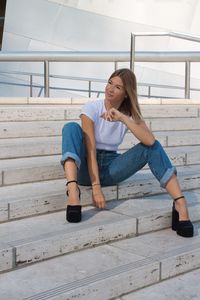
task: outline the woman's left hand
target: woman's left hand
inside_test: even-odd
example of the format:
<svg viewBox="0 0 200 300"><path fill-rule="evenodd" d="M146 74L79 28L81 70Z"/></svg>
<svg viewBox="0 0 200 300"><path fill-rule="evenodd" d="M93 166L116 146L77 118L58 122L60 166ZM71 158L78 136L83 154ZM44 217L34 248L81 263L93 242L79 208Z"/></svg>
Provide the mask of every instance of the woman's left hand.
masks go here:
<svg viewBox="0 0 200 300"><path fill-rule="evenodd" d="M102 114L101 116L103 119L111 122L116 121L122 121L123 114L121 112L114 108L112 108Z"/></svg>
<svg viewBox="0 0 200 300"><path fill-rule="evenodd" d="M103 209L107 206L106 205L105 197L100 187L94 188L93 186L92 191L92 198L94 205L98 208Z"/></svg>

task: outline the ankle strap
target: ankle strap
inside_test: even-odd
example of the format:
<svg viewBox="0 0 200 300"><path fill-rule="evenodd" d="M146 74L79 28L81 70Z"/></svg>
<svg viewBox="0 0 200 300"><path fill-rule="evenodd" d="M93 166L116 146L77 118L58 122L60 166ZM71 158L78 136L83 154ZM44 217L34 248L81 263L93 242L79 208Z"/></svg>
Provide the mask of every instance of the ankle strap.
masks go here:
<svg viewBox="0 0 200 300"><path fill-rule="evenodd" d="M68 181L66 184L66 187L69 183L73 183L73 182L77 183L77 180L70 180L72 181Z"/></svg>
<svg viewBox="0 0 200 300"><path fill-rule="evenodd" d="M176 201L182 198L186 198L183 196L181 196L174 199L174 201Z"/></svg>

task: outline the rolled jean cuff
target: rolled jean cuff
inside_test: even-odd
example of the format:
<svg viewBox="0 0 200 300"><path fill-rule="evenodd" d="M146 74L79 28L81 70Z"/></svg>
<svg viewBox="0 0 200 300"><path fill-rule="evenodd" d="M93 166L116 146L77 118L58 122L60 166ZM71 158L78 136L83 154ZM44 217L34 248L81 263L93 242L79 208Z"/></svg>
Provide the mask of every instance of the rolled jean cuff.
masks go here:
<svg viewBox="0 0 200 300"><path fill-rule="evenodd" d="M160 186L163 188L165 188L167 184L170 179L175 173L176 176L177 172L177 171L175 167L173 165L172 167L167 169L167 170L163 176L160 180Z"/></svg>
<svg viewBox="0 0 200 300"><path fill-rule="evenodd" d="M67 152L63 154L60 162L62 162L60 163L64 166L65 161L69 158L70 158L74 159L78 169L80 168L81 162L80 158L74 153L70 152Z"/></svg>

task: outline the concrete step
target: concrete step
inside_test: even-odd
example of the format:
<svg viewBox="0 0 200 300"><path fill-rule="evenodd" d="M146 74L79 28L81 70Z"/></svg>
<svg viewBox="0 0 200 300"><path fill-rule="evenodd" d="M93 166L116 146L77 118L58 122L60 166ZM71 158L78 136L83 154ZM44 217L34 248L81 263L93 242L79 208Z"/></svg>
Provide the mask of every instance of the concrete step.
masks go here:
<svg viewBox="0 0 200 300"><path fill-rule="evenodd" d="M13 138L31 137L54 136L60 136L62 132L62 128L65 123L70 122L66 120L60 121L41 121L11 122L0 122L0 139ZM150 118L145 120L148 127L154 132L159 131L179 131L200 130L200 118L165 118L163 121L163 118L158 118L150 119ZM75 121L80 123L78 120Z"/></svg>
<svg viewBox="0 0 200 300"><path fill-rule="evenodd" d="M61 105L17 105L13 106L5 105L0 105L0 122L21 121L35 121L66 120L78 120L81 111L82 105L65 105L59 104ZM181 116L183 118L199 118L200 114L200 105L141 105L141 109L144 117L147 118L176 118Z"/></svg>
<svg viewBox="0 0 200 300"><path fill-rule="evenodd" d="M1 160L0 171L1 176L2 174L2 179L3 185L8 185L24 183L30 182L34 182L46 180L50 180L64 178L64 173L63 168L60 163L61 155L54 155L50 156L32 157L12 159Z"/></svg>
<svg viewBox="0 0 200 300"><path fill-rule="evenodd" d="M83 209L83 219L81 223L76 224L68 223L65 219L65 212L60 212L0 224L0 271L3 271L26 265L64 254L101 244L110 241L117 240L146 233L151 231L160 230L171 226L171 210L172 202L168 195L159 195L161 196L147 197L142 199L138 199L123 201L112 201L107 204L107 209L103 210L99 210L90 206ZM192 221L200 221L200 190L196 190L185 193L188 200L190 215Z"/></svg>
<svg viewBox="0 0 200 300"><path fill-rule="evenodd" d="M61 104L84 104L97 98L86 97L82 96L81 98L73 97L63 98L33 97L0 97L0 105L20 105L24 104L28 105L39 104L52 104L56 105ZM148 104L155 105L200 105L200 99L186 99L180 98L181 99L174 98L176 99L170 98L171 99L161 98L146 98L139 97L139 103L143 105L150 105Z"/></svg>
<svg viewBox="0 0 200 300"><path fill-rule="evenodd" d="M155 138L159 140L163 147L170 147L183 146L196 145L200 145L200 136L199 131L189 131L183 130L185 131L168 131L154 132L154 134ZM120 145L119 149L124 150L128 149L137 143L138 143L138 141L134 136L132 133L128 132L125 136L123 143Z"/></svg>
<svg viewBox="0 0 200 300"><path fill-rule="evenodd" d="M13 98L6 101L0 98L0 201L0 238L0 299L72 299L76 296L80 299L111 299L145 286L190 270L199 267L199 250L200 244L198 235L188 240L178 237L172 230L162 230L171 226L171 200L152 175L149 170L143 170L117 186L103 188L107 201L107 209L101 211L89 206L83 208L83 221L79 224L70 224L65 221L66 194L62 168L59 163L61 148L61 130L64 123L78 118L82 105L92 99ZM200 142L199 138L200 114L200 100L172 100L154 99L150 101L141 99L141 106L148 125L165 147L174 163L178 166L178 173L181 185L188 200L191 220L196 222L200 221L200 187ZM81 187L83 206L91 204L91 187ZM122 152L135 143L132 135L128 134L121 148ZM198 233L199 224L195 224L195 232ZM9 269L14 271L6 273Z"/></svg>
<svg viewBox="0 0 200 300"><path fill-rule="evenodd" d="M10 159L1 160L0 171L0 175L1 181L3 186L8 185L39 181L56 179L63 178L64 174L63 169L60 163L61 155L53 155L51 156L33 157ZM186 147L179 146L181 147L171 147L165 148L168 154L174 165L179 166L187 165L200 164L200 146L192 146ZM148 169L148 166L144 167Z"/></svg>
<svg viewBox="0 0 200 300"><path fill-rule="evenodd" d="M44 299L73 299L77 298L83 300L106 300L115 298L146 286L159 283L165 280L200 267L200 238L199 233L200 223L195 224L195 237L191 239L185 239L178 236L171 229L167 229L119 241L113 242L90 249L86 249L80 252L62 256L23 268L16 269L12 272L1 274L0 281L0 298L6 300L18 300L25 299L29 300ZM106 241L106 234L103 229L108 231L109 226L107 223L105 227L100 227L98 231L96 227L89 226L89 235L92 229L96 230L94 234L97 239L103 238L104 242ZM16 245L16 255L17 259L23 259L23 256L27 255L31 258L31 253L26 250L22 255L22 247L20 252L19 245ZM37 259L39 250L44 253L47 253L43 243L43 247L34 247L35 255ZM49 251L59 247L62 253L63 248L58 245L58 237L53 245L47 249ZM84 227L82 227L82 233L78 237L75 246L80 240L84 240ZM73 233L71 233L71 239L65 240L65 246L71 247ZM134 219L126 218L126 222L134 223ZM118 231L124 227L120 224ZM113 225L112 231L116 229ZM117 218L122 218L119 214ZM30 227L28 231L32 232ZM28 247L28 243L24 246ZM68 223L66 227L70 226Z"/></svg>
<svg viewBox="0 0 200 300"><path fill-rule="evenodd" d="M60 154L61 152L61 136L53 136L49 137L39 137L27 138L5 139L1 139L0 142L0 148L1 150L0 155L0 159L4 159L22 157L40 156L45 155L51 155Z"/></svg>
<svg viewBox="0 0 200 300"><path fill-rule="evenodd" d="M54 105L64 105L69 104L67 105L78 104L82 104L86 103L92 99L83 96L82 98L74 98L70 97L66 98L52 98L44 97L46 98L40 97L0 97L0 105L36 105L40 104L45 105L53 104ZM194 104L198 104L198 100L192 100L193 105ZM188 101L184 101L183 103L181 99L181 103L188 104Z"/></svg>
<svg viewBox="0 0 200 300"><path fill-rule="evenodd" d="M4 222L16 219L34 215L42 214L55 211L63 210L66 204L65 185L65 179L58 179L56 180L51 180L32 183L28 183L8 186L2 186L0 189L0 222ZM107 201L114 200L120 200L141 197L149 195L161 194L165 193L165 189L161 188L159 184L149 170L142 170L133 176L117 185L109 187L104 187L103 189ZM190 166L178 167L178 174L180 183L183 190L189 190L198 188L200 185L200 166ZM91 196L91 187L85 187L81 186L81 197L82 205L88 205L92 203Z"/></svg>
<svg viewBox="0 0 200 300"><path fill-rule="evenodd" d="M167 281L160 282L131 293L127 295L115 299L118 300L153 300L157 299L162 300L174 299L179 300L191 300L189 299L195 300L199 300L200 290L199 280L200 276L200 268L186 273L166 280Z"/></svg>
<svg viewBox="0 0 200 300"><path fill-rule="evenodd" d="M176 118L158 118L150 119L152 118L147 119L147 126L149 121L149 128L151 128L151 130L155 132L158 131L175 131L194 130L200 130L200 118L192 117L194 118L183 118L180 116Z"/></svg>
<svg viewBox="0 0 200 300"><path fill-rule="evenodd" d="M0 159L5 159L25 157L61 154L61 136L50 136L46 137L35 137L23 138L4 139L0 139ZM164 131L166 132L156 132L155 136L161 143L165 147L187 146L192 145L200 145L200 136L199 131L188 131L176 132ZM123 151L124 150L128 149L139 142L131 133L127 133L122 144L120 145L119 149Z"/></svg>
<svg viewBox="0 0 200 300"><path fill-rule="evenodd" d="M62 128L67 121L63 121L48 121L28 122L30 121L24 122L0 122L0 138L3 139L17 138L36 137L58 136L62 135Z"/></svg>
<svg viewBox="0 0 200 300"><path fill-rule="evenodd" d="M199 105L141 105L141 110L144 117L145 118L176 118L180 116L183 118L191 118L191 117L195 118L199 118L200 115L199 110L200 110ZM66 110L66 118L69 120L73 119L74 120L78 119L80 114L81 108L83 106L71 106L71 109Z"/></svg>

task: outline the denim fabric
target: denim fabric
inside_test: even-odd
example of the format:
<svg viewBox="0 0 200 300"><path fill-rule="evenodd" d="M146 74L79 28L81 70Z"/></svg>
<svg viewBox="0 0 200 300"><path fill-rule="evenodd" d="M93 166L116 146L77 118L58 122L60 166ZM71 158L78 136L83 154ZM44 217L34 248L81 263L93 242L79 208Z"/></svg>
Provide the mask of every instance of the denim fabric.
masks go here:
<svg viewBox="0 0 200 300"><path fill-rule="evenodd" d="M101 185L106 186L114 185L126 179L134 174L148 164L151 171L156 178L160 183L161 187L165 187L172 175L177 173L175 167L171 163L161 144L156 140L152 146L147 146L141 143L139 143L121 155L115 151L100 150L96 149L96 154L99 170ZM63 166L67 158L73 158L77 164L78 170L78 183L87 186L91 184L87 166L86 154L86 150L84 142L82 129L79 124L72 122L67 124L63 127L62 136L62 156L61 163Z"/></svg>

